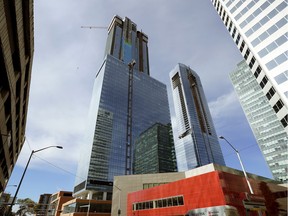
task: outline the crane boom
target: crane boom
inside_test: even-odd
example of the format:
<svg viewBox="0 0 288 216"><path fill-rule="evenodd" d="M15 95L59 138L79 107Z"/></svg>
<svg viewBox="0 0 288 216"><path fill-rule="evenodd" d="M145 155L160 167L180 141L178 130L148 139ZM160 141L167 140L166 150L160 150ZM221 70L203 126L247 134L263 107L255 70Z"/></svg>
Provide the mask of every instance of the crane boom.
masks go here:
<svg viewBox="0 0 288 216"><path fill-rule="evenodd" d="M95 28L102 29L106 29L109 27L97 26L81 26L81 28L91 28L89 29Z"/></svg>

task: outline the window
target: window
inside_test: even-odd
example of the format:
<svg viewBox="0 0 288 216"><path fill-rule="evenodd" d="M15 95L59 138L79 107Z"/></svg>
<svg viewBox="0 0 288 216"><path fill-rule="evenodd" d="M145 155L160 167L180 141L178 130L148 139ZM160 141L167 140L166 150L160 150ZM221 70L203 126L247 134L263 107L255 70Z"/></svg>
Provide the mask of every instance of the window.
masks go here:
<svg viewBox="0 0 288 216"><path fill-rule="evenodd" d="M181 196L179 197L178 198L178 204L180 205L184 205L183 197ZM287 119L287 116L286 117Z"/></svg>
<svg viewBox="0 0 288 216"><path fill-rule="evenodd" d="M173 206L178 206L178 201L177 197L173 197L172 199L173 203Z"/></svg>
<svg viewBox="0 0 288 216"><path fill-rule="evenodd" d="M238 33L236 41L237 46L238 45L240 40L240 34Z"/></svg>
<svg viewBox="0 0 288 216"><path fill-rule="evenodd" d="M234 28L232 34L232 38L234 39L236 32L236 28ZM231 23L232 23L232 22L231 21Z"/></svg>
<svg viewBox="0 0 288 216"><path fill-rule="evenodd" d="M219 13L220 17L223 9L223 8L221 4Z"/></svg>
<svg viewBox="0 0 288 216"><path fill-rule="evenodd" d="M184 205L184 200L183 196L174 196L176 197L171 197L159 199L158 200L148 201L143 202L135 203L132 204L132 208L134 211L137 210L143 210L147 209L160 208L176 206Z"/></svg>
<svg viewBox="0 0 288 216"><path fill-rule="evenodd" d="M254 32L252 28L251 28L244 34L248 37Z"/></svg>
<svg viewBox="0 0 288 216"><path fill-rule="evenodd" d="M249 9L255 5L256 1L252 1L247 5L248 6L243 9L242 10L242 11L235 16L236 21L237 20L246 13Z"/></svg>
<svg viewBox="0 0 288 216"><path fill-rule="evenodd" d="M172 198L169 198L168 201L168 206L172 206Z"/></svg>
<svg viewBox="0 0 288 216"><path fill-rule="evenodd" d="M261 72L262 70L261 66L258 66L254 74L255 78L257 78Z"/></svg>
<svg viewBox="0 0 288 216"><path fill-rule="evenodd" d="M261 81L260 84L260 85L263 90L264 87L268 81L267 76L266 78L266 74Z"/></svg>
<svg viewBox="0 0 288 216"><path fill-rule="evenodd" d="M277 114L278 112L284 105L281 99L279 99L275 105L273 107L274 110Z"/></svg>
<svg viewBox="0 0 288 216"><path fill-rule="evenodd" d="M267 47L268 51L271 51L277 48L278 47L276 41L272 43L270 43Z"/></svg>
<svg viewBox="0 0 288 216"><path fill-rule="evenodd" d="M249 68L250 66L251 70L256 60L254 56L253 56L249 64Z"/></svg>
<svg viewBox="0 0 288 216"><path fill-rule="evenodd" d="M287 128L288 122L288 115L286 115L282 120L281 118L281 122L285 129L286 126Z"/></svg>
<svg viewBox="0 0 288 216"><path fill-rule="evenodd" d="M247 60L250 53L250 49L248 48L245 53L244 58L246 60Z"/></svg>
<svg viewBox="0 0 288 216"><path fill-rule="evenodd" d="M158 200L158 206L159 208L163 207L163 201L162 200Z"/></svg>
<svg viewBox="0 0 288 216"><path fill-rule="evenodd" d="M231 32L232 26L232 22L230 22L229 26L228 31ZM228 18L228 16L226 17ZM228 20L229 19L227 19L227 20ZM233 37L233 36L232 35L232 37Z"/></svg>
<svg viewBox="0 0 288 216"><path fill-rule="evenodd" d="M167 199L163 199L162 201L163 203L163 207L167 207Z"/></svg>
<svg viewBox="0 0 288 216"><path fill-rule="evenodd" d="M263 48L260 52L259 50L258 54L261 58L262 57L266 56L269 52L268 51L266 48L267 47ZM273 43L274 43L274 42L273 41Z"/></svg>
<svg viewBox="0 0 288 216"><path fill-rule="evenodd" d="M240 7L244 2L244 0L240 0L231 10L231 13L234 13L236 9Z"/></svg>
<svg viewBox="0 0 288 216"><path fill-rule="evenodd" d="M244 40L243 40L240 47L240 51L242 52L244 48L245 44Z"/></svg>
<svg viewBox="0 0 288 216"><path fill-rule="evenodd" d="M226 13L227 12L223 11L222 18L223 22L224 21ZM227 26L227 23L225 23L225 26ZM227 18L228 18L228 17L227 16Z"/></svg>
<svg viewBox="0 0 288 216"><path fill-rule="evenodd" d="M229 17L227 15L225 22L225 26L228 26ZM225 10L223 14L224 14L224 17L226 15ZM230 27L230 29L231 29L231 28ZM230 31L230 30L229 29L229 31Z"/></svg>
<svg viewBox="0 0 288 216"><path fill-rule="evenodd" d="M268 99L269 100L272 98L275 93L275 91L274 87L271 87L267 94L266 95L266 96Z"/></svg>
<svg viewBox="0 0 288 216"><path fill-rule="evenodd" d="M263 32L258 38L256 38L252 41L252 45L254 46L257 46L260 42L264 40L270 35L271 35L286 24L287 22L287 18L285 17L280 20L274 25L270 27L267 31Z"/></svg>
<svg viewBox="0 0 288 216"><path fill-rule="evenodd" d="M231 0L227 2L226 5L228 8L233 2L233 0Z"/></svg>
<svg viewBox="0 0 288 216"><path fill-rule="evenodd" d="M278 75L274 78L277 83L277 84L281 84L286 81L288 80L288 70L287 70L282 73Z"/></svg>
<svg viewBox="0 0 288 216"><path fill-rule="evenodd" d="M274 59L270 61L266 64L266 67L270 70L274 69L277 66L281 64L286 61L287 61L287 55L285 52L281 54Z"/></svg>

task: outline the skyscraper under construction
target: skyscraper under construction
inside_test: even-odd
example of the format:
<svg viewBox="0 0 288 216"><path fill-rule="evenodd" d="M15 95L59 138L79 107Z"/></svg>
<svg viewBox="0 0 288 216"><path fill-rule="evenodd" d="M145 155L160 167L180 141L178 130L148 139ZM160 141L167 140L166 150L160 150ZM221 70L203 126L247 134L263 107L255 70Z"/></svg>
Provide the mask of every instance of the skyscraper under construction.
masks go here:
<svg viewBox="0 0 288 216"><path fill-rule="evenodd" d="M138 136L156 123L166 125L170 123L170 118L166 86L162 83L150 77L148 54L148 37L141 31L137 31L137 25L128 18L123 19L119 16L115 16L108 28L108 35L105 53L105 57L102 65L96 74L92 98L90 106L89 123L82 149L83 151L78 166L78 170L74 190L74 196L88 199L109 200L111 199L113 177L119 175L125 175L132 174L134 143Z"/></svg>

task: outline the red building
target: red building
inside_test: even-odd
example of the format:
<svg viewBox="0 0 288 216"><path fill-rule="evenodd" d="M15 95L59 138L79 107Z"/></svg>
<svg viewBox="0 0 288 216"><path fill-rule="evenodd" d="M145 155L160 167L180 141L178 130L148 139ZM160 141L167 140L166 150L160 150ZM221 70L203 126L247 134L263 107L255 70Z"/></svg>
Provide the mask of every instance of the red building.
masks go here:
<svg viewBox="0 0 288 216"><path fill-rule="evenodd" d="M67 202L73 199L72 194L72 192L68 191L60 191L56 193L55 193L50 196L49 205L48 209L47 214L46 216L60 216L60 215L62 211L62 205Z"/></svg>
<svg viewBox="0 0 288 216"><path fill-rule="evenodd" d="M143 190L129 193L127 199L127 216L133 216L184 215L192 209L204 208L227 205L237 208L239 215L258 215L258 211L264 215L268 215L267 212L271 215L281 215L281 207L286 216L287 206L280 205L286 202L287 202L287 188L276 184L275 181L269 183L266 181L257 179L249 178L249 181L255 194L248 193L249 189L245 177L231 173L216 170L211 172L187 178L166 184ZM222 214L214 214L218 215ZM228 214L232 215L236 214Z"/></svg>

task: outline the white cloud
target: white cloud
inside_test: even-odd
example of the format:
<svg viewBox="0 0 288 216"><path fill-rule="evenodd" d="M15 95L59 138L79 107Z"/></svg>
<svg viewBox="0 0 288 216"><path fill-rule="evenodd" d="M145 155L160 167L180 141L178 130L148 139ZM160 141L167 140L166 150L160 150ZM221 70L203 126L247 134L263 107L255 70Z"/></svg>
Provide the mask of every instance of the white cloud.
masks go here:
<svg viewBox="0 0 288 216"><path fill-rule="evenodd" d="M236 95L234 91L235 90L233 90L228 93L220 96L215 100L210 102L209 101L209 106L211 114L214 120L219 121L219 119L221 119L225 120L225 119L235 115L235 112L239 111L239 103Z"/></svg>

